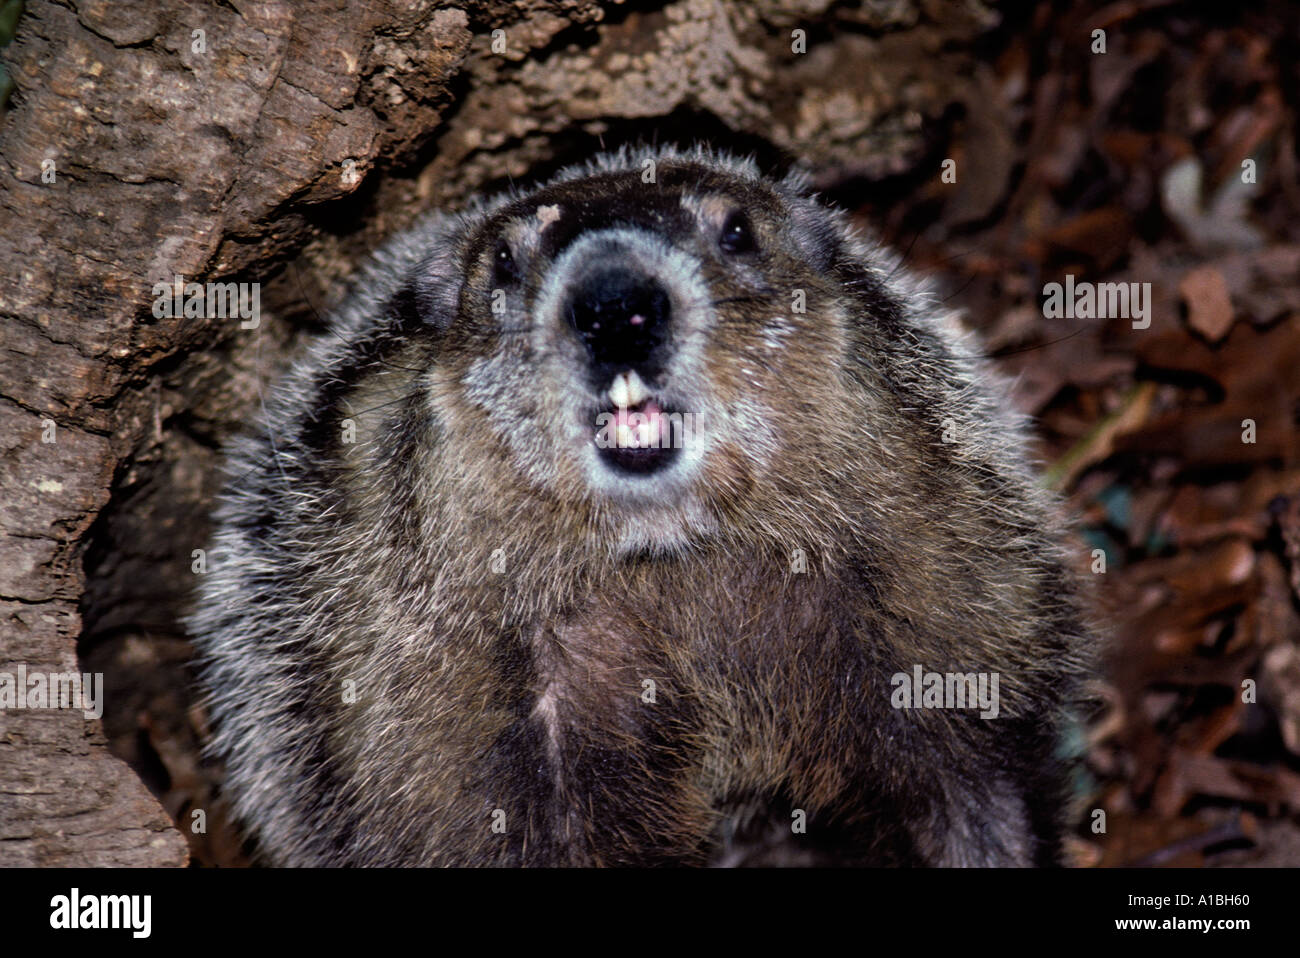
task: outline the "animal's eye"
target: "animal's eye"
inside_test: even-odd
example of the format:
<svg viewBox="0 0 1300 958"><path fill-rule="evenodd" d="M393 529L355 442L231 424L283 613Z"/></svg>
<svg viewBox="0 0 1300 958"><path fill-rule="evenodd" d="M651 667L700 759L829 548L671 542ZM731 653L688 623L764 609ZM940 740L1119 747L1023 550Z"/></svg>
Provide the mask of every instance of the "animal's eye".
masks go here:
<svg viewBox="0 0 1300 958"><path fill-rule="evenodd" d="M496 286L517 282L520 278L517 266L508 244L503 240L499 240L493 255L493 281Z"/></svg>
<svg viewBox="0 0 1300 958"><path fill-rule="evenodd" d="M731 213L725 221L719 240L719 246L722 251L729 254L741 254L751 252L756 248L755 241L750 223L744 213L737 211Z"/></svg>

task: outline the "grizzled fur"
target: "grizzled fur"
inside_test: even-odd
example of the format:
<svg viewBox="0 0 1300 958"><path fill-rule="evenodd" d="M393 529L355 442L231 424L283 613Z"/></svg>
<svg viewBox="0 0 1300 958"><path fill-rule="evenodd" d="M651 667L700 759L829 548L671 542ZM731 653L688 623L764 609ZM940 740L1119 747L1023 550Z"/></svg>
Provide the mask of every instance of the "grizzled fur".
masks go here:
<svg viewBox="0 0 1300 958"><path fill-rule="evenodd" d="M967 341L928 291L811 197L802 179L766 180L748 163L705 152L660 151L608 155L541 186L422 223L380 251L324 337L267 399L265 429L237 442L193 628L232 803L270 864L726 864L775 862L965 865L1059 863L1070 767L1059 746L1087 656L1051 512L1026 460L1023 428ZM592 423L605 394L563 303L581 271L600 261L636 264L670 292L671 321L644 379L663 406L698 414L699 457L647 475L619 473L595 454ZM894 709L891 675L927 671L999 674L999 716L984 720L977 709ZM753 241L729 252L718 239L739 212Z"/></svg>

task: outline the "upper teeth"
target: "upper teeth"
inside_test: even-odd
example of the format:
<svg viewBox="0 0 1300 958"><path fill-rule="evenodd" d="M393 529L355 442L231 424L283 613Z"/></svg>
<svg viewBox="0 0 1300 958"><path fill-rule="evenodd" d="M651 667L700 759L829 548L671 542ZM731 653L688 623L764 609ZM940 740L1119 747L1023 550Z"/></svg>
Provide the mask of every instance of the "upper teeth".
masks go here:
<svg viewBox="0 0 1300 958"><path fill-rule="evenodd" d="M614 379L608 393L609 400L617 407L626 408L638 405L648 398L649 392L646 386L638 374L631 369L618 374Z"/></svg>

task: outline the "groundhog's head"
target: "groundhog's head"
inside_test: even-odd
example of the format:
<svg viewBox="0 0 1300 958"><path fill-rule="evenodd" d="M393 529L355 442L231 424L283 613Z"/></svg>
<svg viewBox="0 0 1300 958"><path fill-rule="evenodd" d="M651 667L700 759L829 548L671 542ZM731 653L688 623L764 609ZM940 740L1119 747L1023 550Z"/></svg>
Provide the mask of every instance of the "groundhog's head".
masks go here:
<svg viewBox="0 0 1300 958"><path fill-rule="evenodd" d="M433 401L451 443L492 441L507 451L512 473L556 501L595 511L628 548L668 546L719 528L741 513L824 495L832 510L846 450L862 451L872 412L851 382L872 372L848 370L859 297L878 287L884 271L869 266L841 216L817 203L799 178L765 179L750 164L698 153L659 152L614 155L466 215L440 272L459 277L455 290L441 289L447 323L440 337Z"/></svg>

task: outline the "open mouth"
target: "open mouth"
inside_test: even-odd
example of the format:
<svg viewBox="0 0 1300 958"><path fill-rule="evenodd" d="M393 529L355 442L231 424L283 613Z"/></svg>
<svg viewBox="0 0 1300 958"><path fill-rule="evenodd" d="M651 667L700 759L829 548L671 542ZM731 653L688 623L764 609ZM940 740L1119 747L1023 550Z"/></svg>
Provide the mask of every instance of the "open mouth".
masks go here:
<svg viewBox="0 0 1300 958"><path fill-rule="evenodd" d="M650 474L665 468L675 459L679 451L679 437L673 425L681 419L650 396L648 388L635 371L627 370L615 376L608 391L609 405L597 413L595 438L598 454L609 467L619 472L634 474Z"/></svg>

